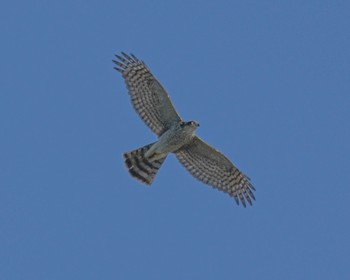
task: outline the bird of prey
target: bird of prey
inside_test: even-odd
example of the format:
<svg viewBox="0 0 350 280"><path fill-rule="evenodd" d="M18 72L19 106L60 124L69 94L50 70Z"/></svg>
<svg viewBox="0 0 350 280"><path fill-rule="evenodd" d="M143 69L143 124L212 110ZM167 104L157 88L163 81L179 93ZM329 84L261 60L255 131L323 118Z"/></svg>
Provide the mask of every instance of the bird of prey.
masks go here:
<svg viewBox="0 0 350 280"><path fill-rule="evenodd" d="M117 60L112 60L116 65L115 69L120 72L125 81L131 100L133 107L148 127L158 136L158 140L155 142L129 152L124 153L125 163L130 174L143 183L150 185L153 181L157 172L169 153L174 153L176 157L180 162L194 177L203 182L228 194L234 198L238 205L240 200L244 207L246 207L246 201L251 205L254 198L253 190L255 190L248 177L235 167L223 154L200 139L194 132L200 124L195 121L183 121L175 109L169 96L166 91L153 75L145 63L132 54L129 55L123 52L119 55L116 55Z"/></svg>

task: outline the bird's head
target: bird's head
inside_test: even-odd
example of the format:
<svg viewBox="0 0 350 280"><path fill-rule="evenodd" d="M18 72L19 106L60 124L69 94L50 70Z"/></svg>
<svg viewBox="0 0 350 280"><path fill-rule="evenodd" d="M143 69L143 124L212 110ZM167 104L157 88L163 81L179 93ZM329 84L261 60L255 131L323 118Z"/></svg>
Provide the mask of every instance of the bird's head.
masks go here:
<svg viewBox="0 0 350 280"><path fill-rule="evenodd" d="M201 125L196 121L189 121L187 122L181 122L180 125L181 127L185 127L192 128L194 130Z"/></svg>

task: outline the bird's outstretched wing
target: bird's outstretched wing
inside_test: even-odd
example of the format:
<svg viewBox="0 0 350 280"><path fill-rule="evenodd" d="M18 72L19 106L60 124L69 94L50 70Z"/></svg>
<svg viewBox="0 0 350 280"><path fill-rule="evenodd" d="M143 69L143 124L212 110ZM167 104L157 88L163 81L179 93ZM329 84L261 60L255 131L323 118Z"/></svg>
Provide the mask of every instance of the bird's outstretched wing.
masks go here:
<svg viewBox="0 0 350 280"><path fill-rule="evenodd" d="M112 60L116 65L115 69L120 72L125 80L133 106L141 118L151 129L154 132L159 136L171 126L175 122L180 122L181 120L172 103L169 96L163 87L155 78L145 64L145 63L133 55L128 55L122 52L121 55L116 55L117 60Z"/></svg>
<svg viewBox="0 0 350 280"><path fill-rule="evenodd" d="M195 136L191 142L175 152L176 157L193 176L199 180L220 190L227 193L234 198L237 204L241 201L244 206L246 206L246 200L252 205L252 199L256 200L253 193L254 188L251 183L249 178L241 172L221 153L206 143L196 136Z"/></svg>

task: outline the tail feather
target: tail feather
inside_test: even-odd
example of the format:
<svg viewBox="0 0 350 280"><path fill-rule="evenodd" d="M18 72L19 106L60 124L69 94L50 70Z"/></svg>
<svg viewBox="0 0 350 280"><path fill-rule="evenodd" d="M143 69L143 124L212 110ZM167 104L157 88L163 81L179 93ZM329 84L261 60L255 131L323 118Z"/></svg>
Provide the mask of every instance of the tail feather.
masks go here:
<svg viewBox="0 0 350 280"><path fill-rule="evenodd" d="M145 159L145 154L152 145L150 144L135 150L128 152L124 154L125 163L131 176L135 177L135 178L144 183L150 185L153 181L157 172L161 166L164 161L166 157L156 160L152 161L146 158Z"/></svg>

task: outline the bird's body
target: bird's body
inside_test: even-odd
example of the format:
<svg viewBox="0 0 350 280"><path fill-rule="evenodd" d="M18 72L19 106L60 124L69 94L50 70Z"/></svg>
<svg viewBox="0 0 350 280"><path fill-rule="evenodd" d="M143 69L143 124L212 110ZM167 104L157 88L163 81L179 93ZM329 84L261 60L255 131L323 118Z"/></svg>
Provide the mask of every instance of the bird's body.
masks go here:
<svg viewBox="0 0 350 280"><path fill-rule="evenodd" d="M199 124L195 121L184 122L180 117L173 106L169 96L161 85L150 72L145 64L134 56L122 53L122 56L116 55L118 61L113 62L118 66L114 68L120 72L125 80L134 108L146 124L150 127L152 131L158 135L158 140L153 143L124 154L125 163L128 168L131 175L146 184L151 184L153 181L157 172L169 153L174 153L177 158L192 175L203 182L229 194L234 198L238 205L240 200L245 207L247 201L251 204L255 198L252 191L254 188L247 177L241 172L221 153L207 144L195 135L195 131Z"/></svg>
<svg viewBox="0 0 350 280"><path fill-rule="evenodd" d="M186 123L176 123L173 125L159 137L157 142L155 142L147 152L145 156L150 159L157 159L161 158L165 156L171 152L175 152L183 146L191 142L192 139L195 135L195 130L198 126L198 123L193 121Z"/></svg>

